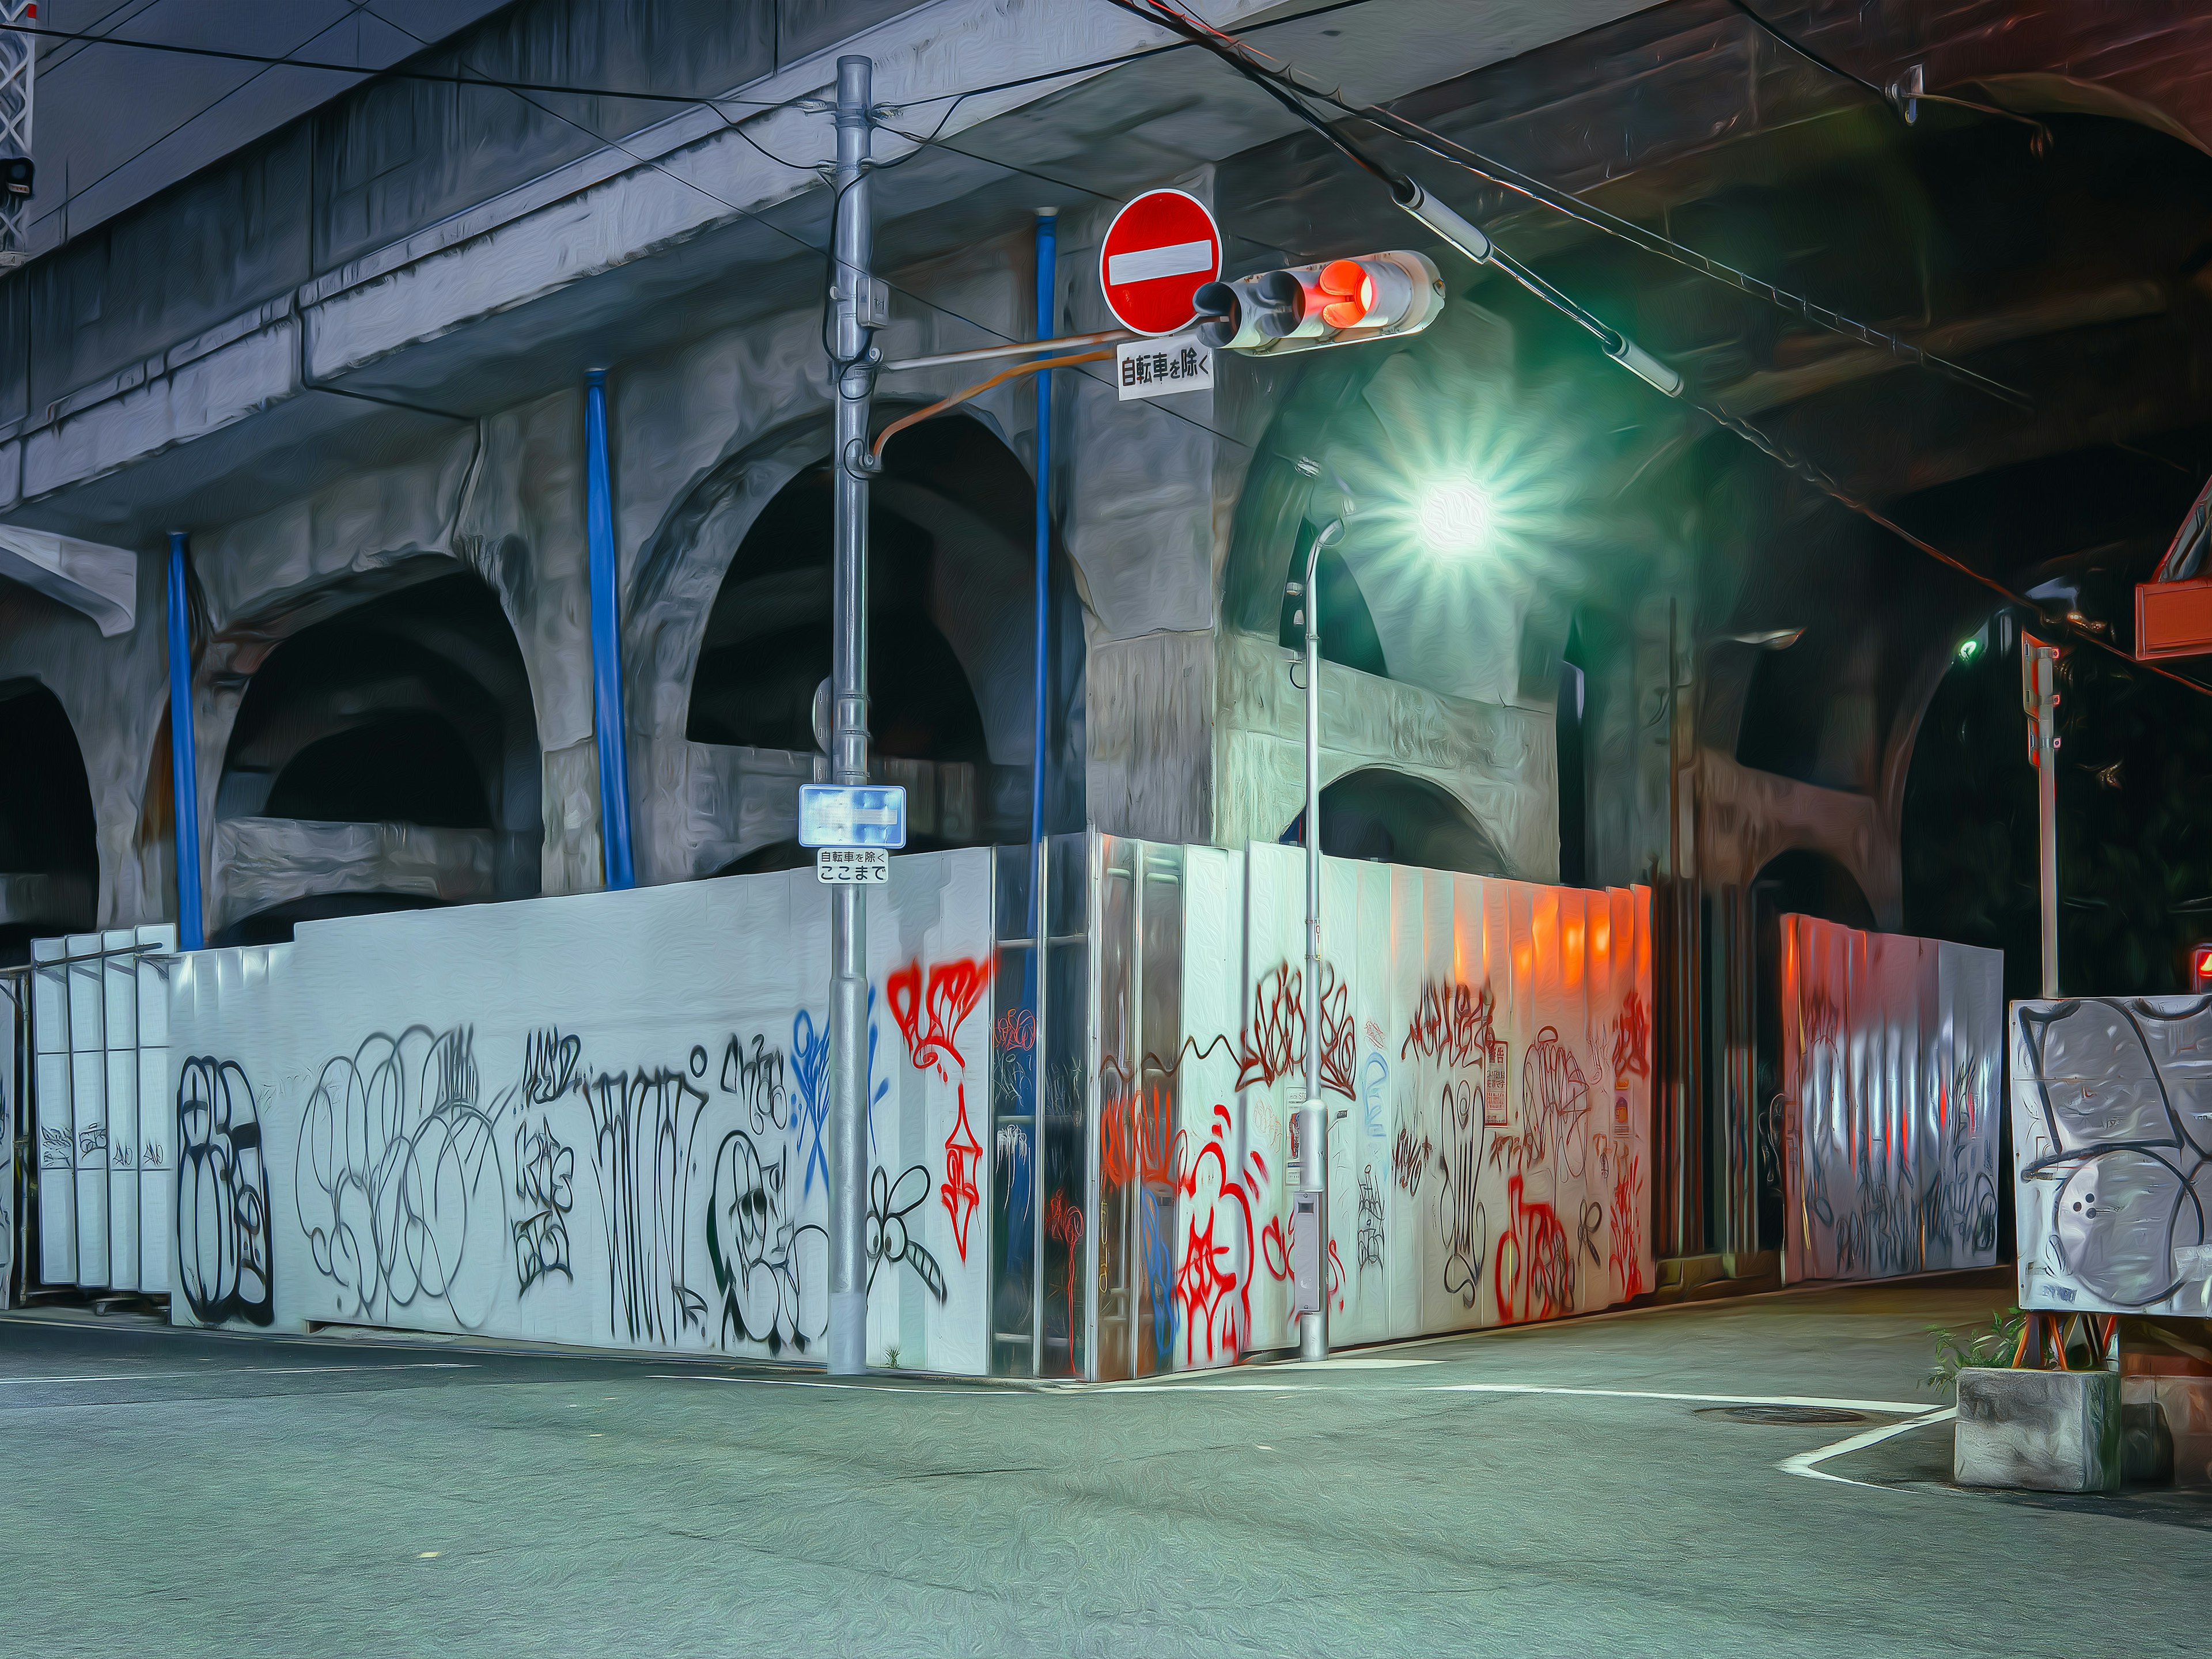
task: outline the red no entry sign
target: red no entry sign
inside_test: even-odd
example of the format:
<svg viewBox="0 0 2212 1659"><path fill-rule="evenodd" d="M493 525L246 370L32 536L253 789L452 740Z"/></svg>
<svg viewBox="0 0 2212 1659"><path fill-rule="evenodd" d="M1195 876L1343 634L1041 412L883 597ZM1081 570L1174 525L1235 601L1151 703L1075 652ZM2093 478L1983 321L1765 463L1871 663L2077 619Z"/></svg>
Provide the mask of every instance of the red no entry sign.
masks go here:
<svg viewBox="0 0 2212 1659"><path fill-rule="evenodd" d="M1219 276L1220 236L1207 207L1184 191L1164 189L1147 192L1127 204L1116 216L1102 244L1099 270L1107 305L1123 326L1151 337L1171 333L1188 326L1197 316L1194 296L1199 287Z"/></svg>

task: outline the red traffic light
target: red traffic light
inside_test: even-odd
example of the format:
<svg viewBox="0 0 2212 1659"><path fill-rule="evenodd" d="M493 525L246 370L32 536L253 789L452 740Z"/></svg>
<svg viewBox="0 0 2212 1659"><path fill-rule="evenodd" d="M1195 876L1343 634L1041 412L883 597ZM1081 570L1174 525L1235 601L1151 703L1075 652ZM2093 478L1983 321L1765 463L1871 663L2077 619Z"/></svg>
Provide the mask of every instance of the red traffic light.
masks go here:
<svg viewBox="0 0 2212 1659"><path fill-rule="evenodd" d="M2200 989L2212 988L2212 944L2199 944L2191 951L2191 971L2194 988Z"/></svg>
<svg viewBox="0 0 2212 1659"><path fill-rule="evenodd" d="M1442 312L1444 288L1435 264L1418 252L1394 251L1278 270L1203 285L1195 295L1201 339L1210 347L1253 355L1271 355L1401 336L1422 331Z"/></svg>

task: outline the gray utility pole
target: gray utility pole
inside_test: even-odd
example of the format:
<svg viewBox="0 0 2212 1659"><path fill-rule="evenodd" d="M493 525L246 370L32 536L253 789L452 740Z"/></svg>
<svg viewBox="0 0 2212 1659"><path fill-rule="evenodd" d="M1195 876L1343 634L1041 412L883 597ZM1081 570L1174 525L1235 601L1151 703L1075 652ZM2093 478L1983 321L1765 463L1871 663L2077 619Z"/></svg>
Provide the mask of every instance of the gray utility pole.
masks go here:
<svg viewBox="0 0 2212 1659"><path fill-rule="evenodd" d="M867 613L867 478L861 467L866 451L876 356L862 319L864 303L872 314L872 228L867 173L872 135L872 59L849 55L838 60L833 223L836 386L833 611L834 655L830 782L851 786L868 781ZM839 883L830 890L832 983L830 1011L831 1152L828 1369L834 1375L860 1374L867 1364L866 1196L868 1176L866 896L857 885Z"/></svg>
<svg viewBox="0 0 2212 1659"><path fill-rule="evenodd" d="M1294 1198L1294 1287L1299 1316L1299 1351L1302 1359L1323 1359L1328 1352L1326 1302L1327 1115L1322 1098L1320 1073L1322 1038L1321 921L1322 854L1319 840L1320 790L1320 623L1317 581L1318 562L1322 550L1342 534L1352 504L1346 498L1340 513L1311 538L1299 597L1304 656L1305 879L1304 1046L1302 1100L1298 1107L1299 1184ZM1301 461L1299 470L1312 477L1319 472L1310 461Z"/></svg>
<svg viewBox="0 0 2212 1659"><path fill-rule="evenodd" d="M2056 772L2056 711L2059 702L2055 672L2061 651L2023 632L2021 637L2023 701L2028 718L2030 757L2039 772L2039 834L2041 930L2042 997L2059 998Z"/></svg>

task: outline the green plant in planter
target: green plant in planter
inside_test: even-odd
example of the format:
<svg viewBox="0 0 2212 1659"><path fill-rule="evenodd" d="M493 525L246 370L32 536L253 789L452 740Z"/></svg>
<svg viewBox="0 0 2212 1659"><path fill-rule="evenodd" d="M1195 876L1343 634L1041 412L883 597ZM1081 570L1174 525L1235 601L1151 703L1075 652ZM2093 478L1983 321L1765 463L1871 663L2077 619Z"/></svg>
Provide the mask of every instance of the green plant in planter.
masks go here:
<svg viewBox="0 0 2212 1659"><path fill-rule="evenodd" d="M1942 1395L1954 1392L1960 1370L1968 1368L2011 1368L2019 1348L2027 1316L2016 1306L1992 1314L1987 1330L1971 1328L1962 1333L1934 1324L1925 1328L1936 1339L1933 1366L1923 1380L1923 1386Z"/></svg>

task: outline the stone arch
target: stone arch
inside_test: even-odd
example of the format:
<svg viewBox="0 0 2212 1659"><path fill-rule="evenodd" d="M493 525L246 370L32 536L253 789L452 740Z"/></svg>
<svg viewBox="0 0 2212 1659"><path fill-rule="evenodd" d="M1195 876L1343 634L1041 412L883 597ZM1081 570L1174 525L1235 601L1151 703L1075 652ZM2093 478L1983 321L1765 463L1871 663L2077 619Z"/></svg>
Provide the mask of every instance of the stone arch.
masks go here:
<svg viewBox="0 0 2212 1659"><path fill-rule="evenodd" d="M292 923L319 916L533 896L539 890L543 841L542 778L534 700L520 647L499 594L471 571L440 555L404 559L366 579L320 590L276 624L252 629L252 666L222 732L222 758L203 831L210 855L207 924L210 938L228 944L289 937Z"/></svg>
<svg viewBox="0 0 2212 1659"><path fill-rule="evenodd" d="M0 966L27 961L30 939L88 930L94 923L100 884L95 820L88 776L76 732L58 696L34 678L0 681Z"/></svg>
<svg viewBox="0 0 2212 1659"><path fill-rule="evenodd" d="M827 419L807 419L777 428L721 464L672 511L639 561L633 636L653 682L637 708L656 750L678 749L696 799L717 803L713 816L681 802L653 808L689 815L656 830L661 878L776 866L795 859L795 789L813 774L813 687L830 671L830 468ZM925 422L893 439L871 492L871 722L885 776L908 785L913 845L949 845L1027 836L1032 733L1033 495L1030 472L988 418L966 410ZM1083 642L1079 604L1065 552L1055 545L1052 568L1054 602L1047 817L1055 829L1081 823Z"/></svg>
<svg viewBox="0 0 2212 1659"><path fill-rule="evenodd" d="M1436 783L1409 774L1381 768L1363 768L1340 776L1321 791L1321 846L1327 855L1498 877L1510 874L1507 860L1489 834L1462 802ZM1302 810L1279 837L1285 844L1304 844L1304 815Z"/></svg>

